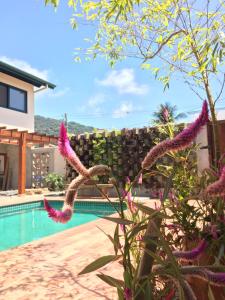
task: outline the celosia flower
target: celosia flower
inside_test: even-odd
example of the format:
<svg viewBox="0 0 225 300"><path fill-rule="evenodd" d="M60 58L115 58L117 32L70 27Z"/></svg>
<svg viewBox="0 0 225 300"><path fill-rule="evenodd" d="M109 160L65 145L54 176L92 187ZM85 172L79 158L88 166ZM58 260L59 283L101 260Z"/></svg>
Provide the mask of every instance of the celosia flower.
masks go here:
<svg viewBox="0 0 225 300"><path fill-rule="evenodd" d="M76 195L79 188L88 178L81 175L79 175L71 182L67 190L65 199L62 211L57 210L51 207L46 199L44 201L44 206L50 218L51 218L56 222L65 223L69 221L71 219L73 211L73 206L75 198L75 194ZM92 177L97 175L101 176L102 175L106 175L110 172L110 168L106 166L102 165L98 165L88 169L88 176Z"/></svg>
<svg viewBox="0 0 225 300"><path fill-rule="evenodd" d="M205 279L207 279L212 284L219 286L225 286L225 274L224 272L218 273L213 272L209 270L205 269L204 272L201 273L204 274Z"/></svg>
<svg viewBox="0 0 225 300"><path fill-rule="evenodd" d="M60 132L58 143L58 147L61 154L71 165L78 173L86 177L88 177L88 170L87 170L71 147L70 144L67 134L67 131L65 127L64 123L61 123Z"/></svg>
<svg viewBox="0 0 225 300"><path fill-rule="evenodd" d="M225 167L222 168L221 174L218 180L211 184L206 188L206 194L210 196L225 196Z"/></svg>
<svg viewBox="0 0 225 300"><path fill-rule="evenodd" d="M124 290L124 294L125 300L132 300L132 290L131 289L126 287Z"/></svg>
<svg viewBox="0 0 225 300"><path fill-rule="evenodd" d="M44 199L44 206L47 212L48 212L48 216L54 220L55 222L66 223L71 219L72 213L72 209L70 207L66 209L63 211L59 211L51 207L46 199Z"/></svg>
<svg viewBox="0 0 225 300"><path fill-rule="evenodd" d="M207 244L206 240L201 240L197 247L189 251L173 251L173 254L176 258L184 260L192 260L196 259L203 253L207 246Z"/></svg>
<svg viewBox="0 0 225 300"><path fill-rule="evenodd" d="M143 177L142 172L138 179L138 184L142 185L143 181Z"/></svg>
<svg viewBox="0 0 225 300"><path fill-rule="evenodd" d="M171 140L165 140L153 147L147 154L143 162L142 163L142 167L143 169L147 169L151 167L157 160L159 158L166 154L167 152L172 151L178 151L184 149L190 145L196 137L199 132L203 126L207 123L208 119L208 108L207 103L205 100L202 107L202 110L198 118L190 125Z"/></svg>
<svg viewBox="0 0 225 300"><path fill-rule="evenodd" d="M125 232L125 225L123 224L119 224L120 226L121 231L124 232Z"/></svg>
<svg viewBox="0 0 225 300"><path fill-rule="evenodd" d="M210 232L212 236L214 239L218 239L218 235L219 231L217 227L217 225L213 224L215 225L211 225Z"/></svg>
<svg viewBox="0 0 225 300"><path fill-rule="evenodd" d="M182 274L187 275L189 275L201 278L201 279L209 281L210 283L211 284L219 286L225 286L225 273L223 272L213 272L207 269L207 268L195 266L184 266L186 267L182 267L181 270Z"/></svg>
<svg viewBox="0 0 225 300"><path fill-rule="evenodd" d="M136 211L136 207L134 203L132 198L132 194L130 190L126 191L126 189L123 193L124 198L128 199L127 200L127 203L129 208L131 212L131 213L135 213Z"/></svg>

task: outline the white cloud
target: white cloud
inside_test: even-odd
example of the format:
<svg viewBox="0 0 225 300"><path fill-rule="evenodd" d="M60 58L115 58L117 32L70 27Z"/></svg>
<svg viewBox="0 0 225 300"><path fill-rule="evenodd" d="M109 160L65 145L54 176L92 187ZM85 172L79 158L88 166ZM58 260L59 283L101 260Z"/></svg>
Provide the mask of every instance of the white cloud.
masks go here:
<svg viewBox="0 0 225 300"><path fill-rule="evenodd" d="M41 99L52 98L56 99L54 98L59 98L64 97L69 91L70 93L70 88L67 87L67 88L56 90L58 89L54 90L50 89L45 89L34 94L35 95L35 99Z"/></svg>
<svg viewBox="0 0 225 300"><path fill-rule="evenodd" d="M40 70L33 67L27 62L22 60L10 58L5 56L0 56L0 61L2 61L13 66L18 68L22 70L40 78L43 79L47 80L48 78L48 71L46 70Z"/></svg>
<svg viewBox="0 0 225 300"><path fill-rule="evenodd" d="M120 107L115 110L114 109L113 116L115 118L122 118L126 117L126 116L134 111L134 108L132 103L130 102L125 102L121 103Z"/></svg>
<svg viewBox="0 0 225 300"><path fill-rule="evenodd" d="M114 87L121 94L128 94L143 95L147 93L148 91L148 86L144 84L140 84L136 82L134 70L130 68L126 68L119 71L115 70L111 71L106 77L105 79L101 80L97 80L98 84L105 86Z"/></svg>
<svg viewBox="0 0 225 300"><path fill-rule="evenodd" d="M97 94L89 98L88 102L88 106L94 108L98 107L100 104L104 103L106 99L105 100L105 95L103 94Z"/></svg>

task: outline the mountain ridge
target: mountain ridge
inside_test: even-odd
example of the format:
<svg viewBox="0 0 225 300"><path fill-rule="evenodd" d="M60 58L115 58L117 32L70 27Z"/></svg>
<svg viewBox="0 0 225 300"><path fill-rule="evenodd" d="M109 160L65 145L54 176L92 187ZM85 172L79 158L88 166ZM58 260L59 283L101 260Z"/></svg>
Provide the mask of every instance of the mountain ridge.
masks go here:
<svg viewBox="0 0 225 300"><path fill-rule="evenodd" d="M46 117L38 115L35 115L34 119L35 127L35 132L37 132L43 134L58 136L59 132L60 125L62 121L62 120ZM67 123L68 133L71 134L79 134L87 132L93 132L95 127L83 125L79 123L72 121L71 121Z"/></svg>

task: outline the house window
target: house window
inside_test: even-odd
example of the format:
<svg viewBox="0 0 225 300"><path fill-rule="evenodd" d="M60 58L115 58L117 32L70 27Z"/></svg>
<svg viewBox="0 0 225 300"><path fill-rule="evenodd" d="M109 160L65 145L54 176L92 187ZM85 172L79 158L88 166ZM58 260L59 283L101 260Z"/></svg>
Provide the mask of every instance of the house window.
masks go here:
<svg viewBox="0 0 225 300"><path fill-rule="evenodd" d="M0 106L3 107L7 107L7 86L0 84Z"/></svg>
<svg viewBox="0 0 225 300"><path fill-rule="evenodd" d="M3 107L18 111L27 113L27 92L23 90L17 88L1 83L0 84L0 106Z"/></svg>

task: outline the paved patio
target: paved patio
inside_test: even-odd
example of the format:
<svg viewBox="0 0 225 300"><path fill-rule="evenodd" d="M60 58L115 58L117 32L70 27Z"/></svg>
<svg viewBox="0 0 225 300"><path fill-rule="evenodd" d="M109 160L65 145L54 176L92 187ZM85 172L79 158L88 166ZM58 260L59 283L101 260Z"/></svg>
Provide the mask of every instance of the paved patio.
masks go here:
<svg viewBox="0 0 225 300"><path fill-rule="evenodd" d="M15 300L38 300L61 299L65 300L70 299L82 300L87 299L93 300L98 299L112 300L117 299L115 289L110 287L103 282L93 273L80 276L77 275L84 267L95 259L103 255L114 254L113 250L107 238L96 226L103 228L108 233L112 233L115 225L105 220L97 220L46 238L16 248L1 252L0 259L0 300L12 299ZM121 273L121 267L118 263L114 263L100 269L101 271L112 276L119 278Z"/></svg>

